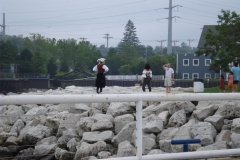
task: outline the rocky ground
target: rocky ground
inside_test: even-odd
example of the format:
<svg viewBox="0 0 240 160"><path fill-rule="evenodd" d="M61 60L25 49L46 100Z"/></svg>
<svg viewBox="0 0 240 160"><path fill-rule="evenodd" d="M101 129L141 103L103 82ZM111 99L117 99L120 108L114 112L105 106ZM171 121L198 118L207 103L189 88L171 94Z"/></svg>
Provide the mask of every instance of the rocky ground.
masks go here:
<svg viewBox="0 0 240 160"><path fill-rule="evenodd" d="M114 102L112 103L91 103L69 104L56 104L14 105L8 105L0 106L0 157L6 159L32 159L51 160L55 159L66 160L74 159L88 160L115 157L134 156L136 153L135 147L136 131L135 102L128 103L126 102ZM143 155L171 153L174 152L182 152L184 146L180 145L174 146L169 143L173 139L184 139L197 138L201 139L201 144L193 144L189 145L189 151L217 150L221 149L240 148L240 101L207 101L192 102L188 101L174 102L143 102ZM23 94L43 94L47 95L62 94L96 94L94 87L80 87L70 86L65 89L49 90L45 92L41 91L26 93ZM106 87L103 94L128 94L141 93L141 87ZM181 94L182 90L193 90L190 88L173 88L172 92ZM165 88L153 88L153 93L164 94Z"/></svg>

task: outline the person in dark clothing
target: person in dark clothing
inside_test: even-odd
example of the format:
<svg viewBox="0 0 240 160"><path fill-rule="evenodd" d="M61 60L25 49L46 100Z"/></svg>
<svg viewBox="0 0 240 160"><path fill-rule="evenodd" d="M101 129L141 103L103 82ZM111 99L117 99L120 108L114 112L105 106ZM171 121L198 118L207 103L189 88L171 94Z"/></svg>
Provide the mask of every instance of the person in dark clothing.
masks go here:
<svg viewBox="0 0 240 160"><path fill-rule="evenodd" d="M150 65L148 64L146 64L142 73L142 89L145 93L145 87L147 84L149 91L150 93L151 91L151 86L152 72L150 68Z"/></svg>
<svg viewBox="0 0 240 160"><path fill-rule="evenodd" d="M105 59L103 58L101 58L97 60L98 64L93 68L93 71L97 72L97 76L95 86L96 84L97 90L96 92L98 93L98 94L102 92L102 88L106 87L105 86L105 77L106 71L107 73L109 69L105 64Z"/></svg>

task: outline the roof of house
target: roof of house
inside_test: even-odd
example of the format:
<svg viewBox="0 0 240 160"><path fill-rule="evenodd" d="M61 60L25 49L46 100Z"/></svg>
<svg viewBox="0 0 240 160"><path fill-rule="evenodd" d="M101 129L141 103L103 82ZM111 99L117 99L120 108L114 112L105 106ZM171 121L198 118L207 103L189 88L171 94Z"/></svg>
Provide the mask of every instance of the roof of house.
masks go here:
<svg viewBox="0 0 240 160"><path fill-rule="evenodd" d="M218 34L218 32L215 28L216 25L204 25L202 31L199 42L197 48L201 49L205 48L204 45L206 41L204 36L208 29L210 28L213 32L214 34Z"/></svg>

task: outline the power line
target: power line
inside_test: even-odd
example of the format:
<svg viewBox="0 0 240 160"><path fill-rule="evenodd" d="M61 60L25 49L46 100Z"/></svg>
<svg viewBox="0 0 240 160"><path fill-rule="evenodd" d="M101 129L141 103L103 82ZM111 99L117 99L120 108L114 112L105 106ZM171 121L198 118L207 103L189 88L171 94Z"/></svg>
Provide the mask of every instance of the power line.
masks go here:
<svg viewBox="0 0 240 160"><path fill-rule="evenodd" d="M222 5L217 3L209 2L202 0L201 1L205 2L216 5L220 5L221 6L235 8L240 9L239 7L230 6Z"/></svg>
<svg viewBox="0 0 240 160"><path fill-rule="evenodd" d="M104 35L107 35L104 37L103 38L107 39L107 48L106 57L108 54L108 43L109 39L113 38L114 37L109 37L109 34L108 33Z"/></svg>

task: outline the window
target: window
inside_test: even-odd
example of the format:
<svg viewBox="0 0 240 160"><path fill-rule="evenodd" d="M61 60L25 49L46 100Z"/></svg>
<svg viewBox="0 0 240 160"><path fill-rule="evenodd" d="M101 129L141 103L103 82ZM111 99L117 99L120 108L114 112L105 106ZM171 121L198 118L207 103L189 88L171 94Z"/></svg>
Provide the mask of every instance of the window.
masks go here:
<svg viewBox="0 0 240 160"><path fill-rule="evenodd" d="M193 73L192 76L193 79L198 79L199 78L199 74L197 73Z"/></svg>
<svg viewBox="0 0 240 160"><path fill-rule="evenodd" d="M210 66L211 62L211 59L205 59L205 66Z"/></svg>
<svg viewBox="0 0 240 160"><path fill-rule="evenodd" d="M205 73L205 78L210 79L211 78L211 74L209 73Z"/></svg>
<svg viewBox="0 0 240 160"><path fill-rule="evenodd" d="M193 66L199 66L199 59L193 59Z"/></svg>
<svg viewBox="0 0 240 160"><path fill-rule="evenodd" d="M183 59L183 66L189 66L189 59Z"/></svg>
<svg viewBox="0 0 240 160"><path fill-rule="evenodd" d="M189 73L183 73L183 79L189 79Z"/></svg>

